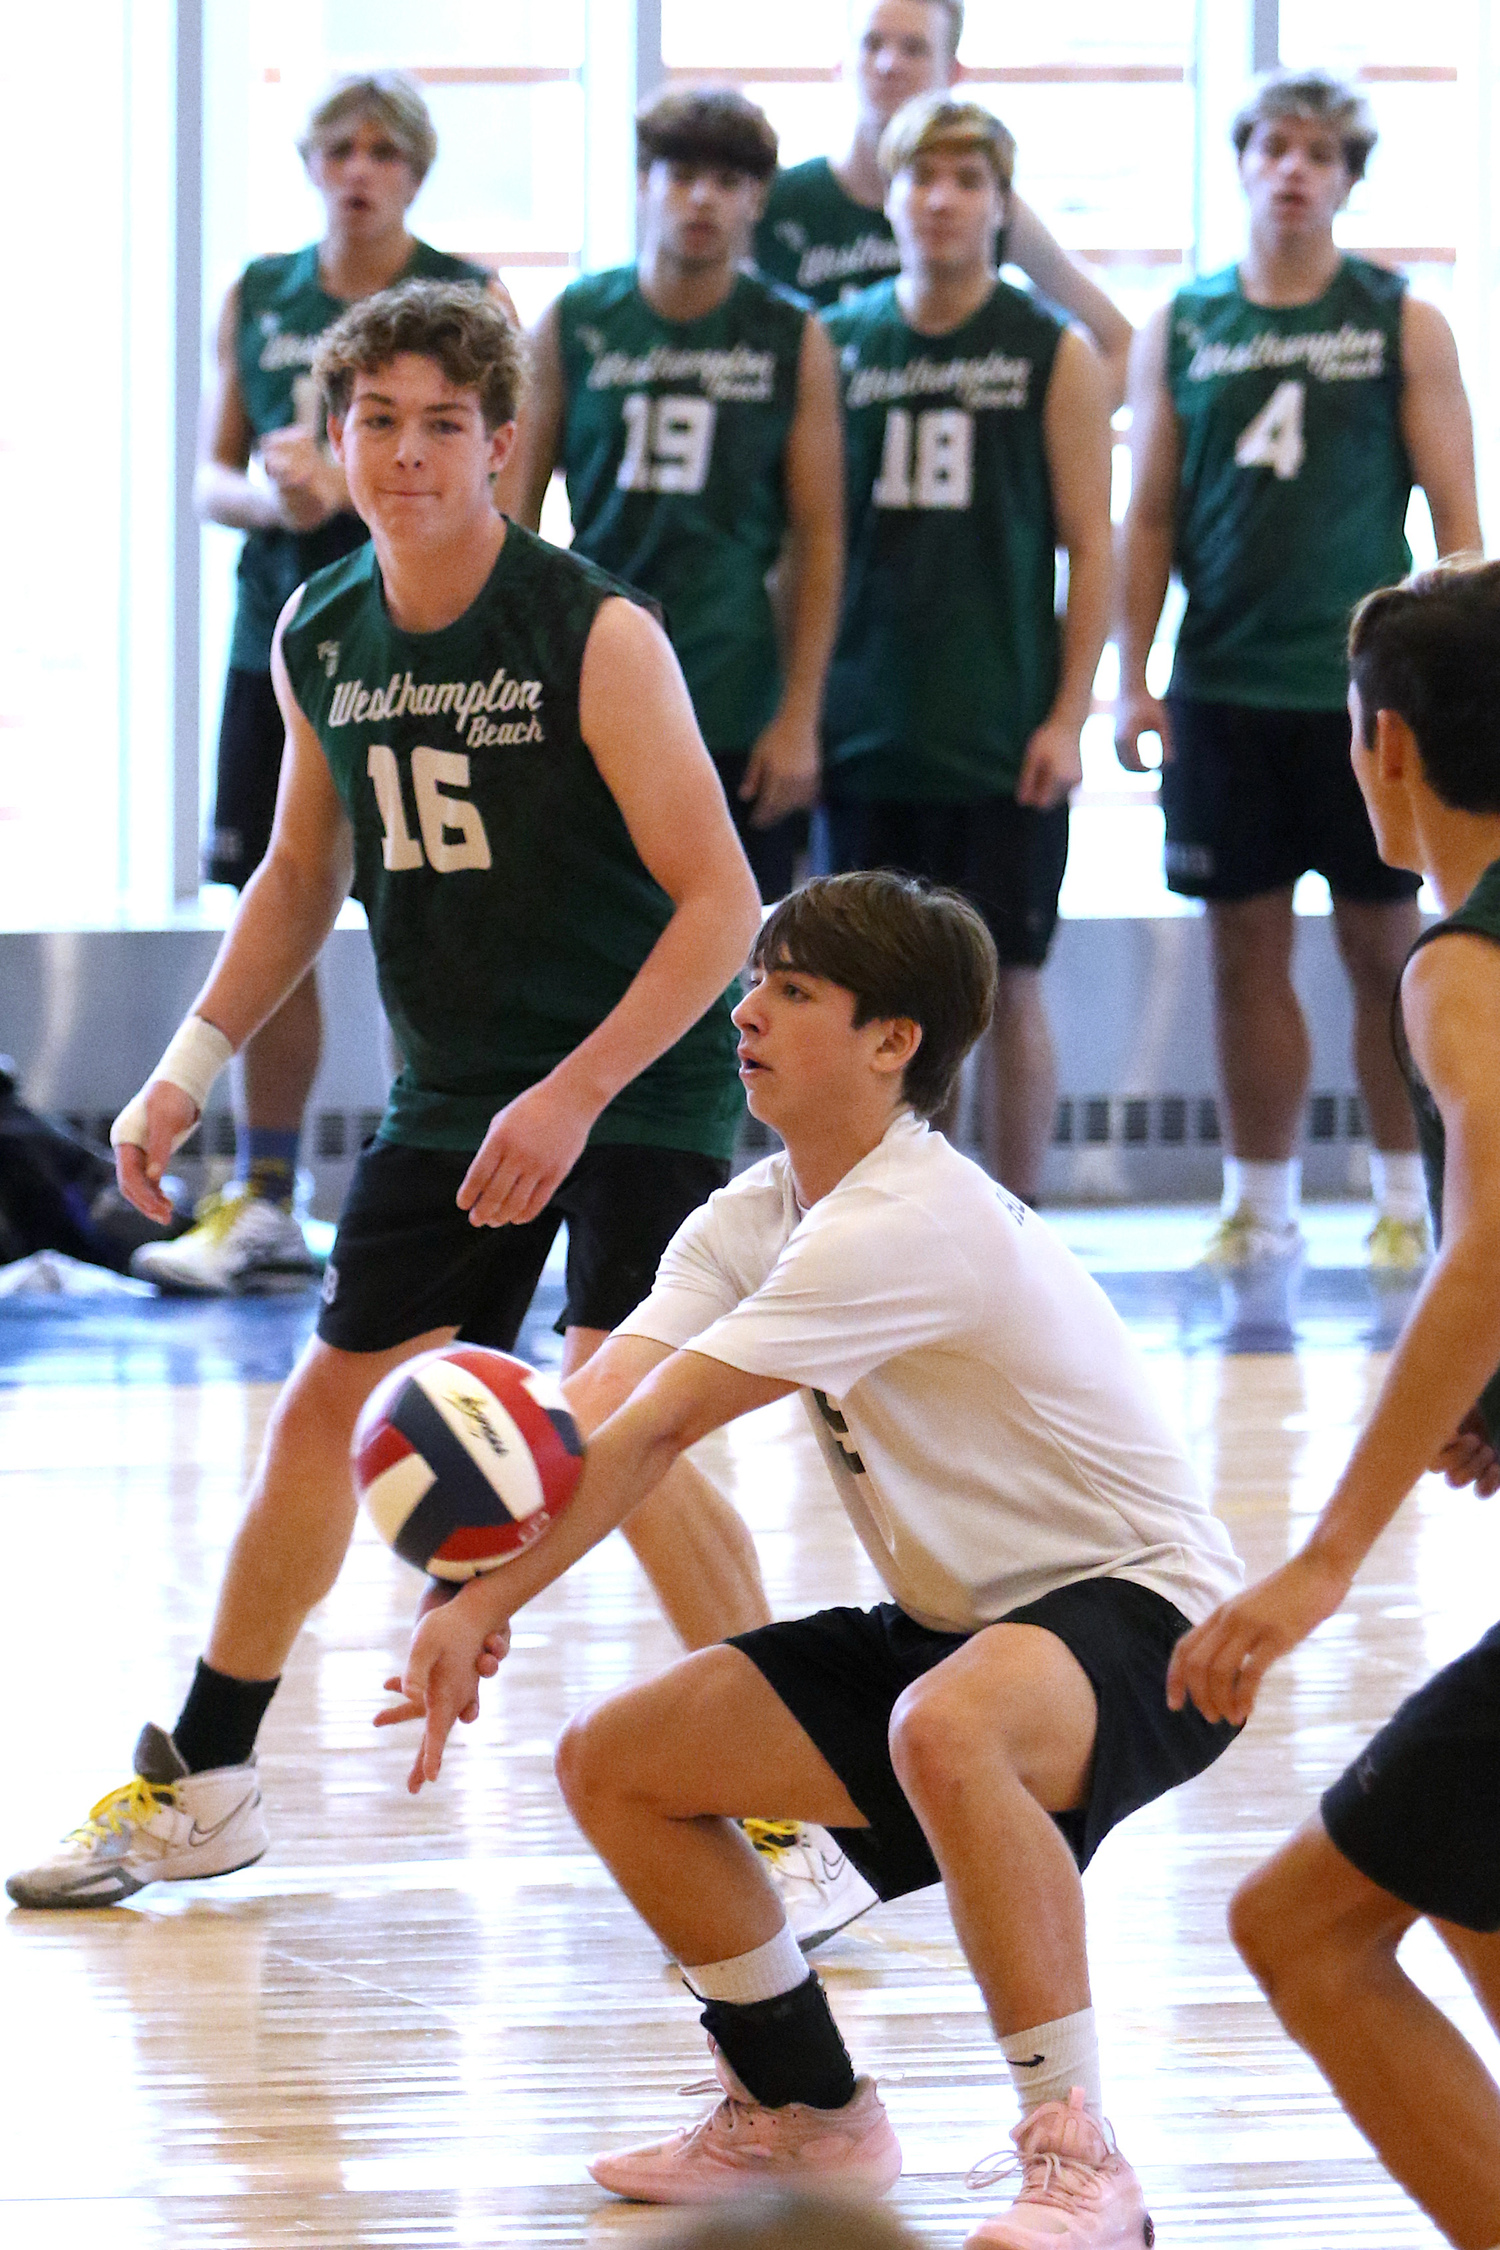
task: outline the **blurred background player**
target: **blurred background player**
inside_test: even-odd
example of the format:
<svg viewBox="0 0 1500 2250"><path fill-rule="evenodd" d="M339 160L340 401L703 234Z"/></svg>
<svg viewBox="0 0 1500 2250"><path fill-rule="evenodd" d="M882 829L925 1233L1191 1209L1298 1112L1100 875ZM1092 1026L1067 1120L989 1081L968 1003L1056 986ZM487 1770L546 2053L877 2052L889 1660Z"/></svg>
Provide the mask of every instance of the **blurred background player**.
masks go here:
<svg viewBox="0 0 1500 2250"><path fill-rule="evenodd" d="M1015 142L1001 123L981 107L936 92L917 98L893 118L880 147L902 272L824 316L839 352L846 421L848 554L844 606L824 703L825 815L833 870L892 866L962 891L983 913L999 953L1000 981L982 1069L982 1144L988 1168L1019 1197L1036 1200L1056 1103L1056 1063L1040 985L1068 851L1068 792L1081 778L1080 735L1108 622L1111 566L1109 405L1105 373L1091 344L996 275L995 244L1007 211ZM1057 546L1069 557L1065 617L1054 614Z"/></svg>
<svg viewBox="0 0 1500 2250"><path fill-rule="evenodd" d="M397 71L340 79L314 108L298 148L325 206L327 231L316 245L254 261L226 295L216 335L217 380L208 411L196 498L203 519L245 531L219 743L216 800L206 866L207 879L243 888L268 848L285 734L271 679L271 641L277 618L294 587L368 538L323 435L320 400L310 370L319 339L350 303L409 276L489 282L485 270L431 248L407 231L405 216L436 156L436 134L417 84ZM298 1138L320 1053L322 1023L313 968L246 1043L241 1059L234 1176L228 1187L208 1200L194 1229L177 1240L143 1249L134 1270L165 1288L215 1293L312 1271L293 1206Z"/></svg>
<svg viewBox="0 0 1500 2250"><path fill-rule="evenodd" d="M854 86L856 113L850 144L838 159L816 158L777 173L755 235L755 259L761 271L825 308L898 271L901 259L886 211L887 183L877 155L881 136L897 110L920 93L948 90L963 75L956 56L965 18L962 0L855 0L849 11L852 49L848 74ZM1122 399L1132 328L1120 310L1065 252L1031 208L1012 189L996 261L1019 266L1048 298L1088 328L1107 366L1112 403Z"/></svg>
<svg viewBox="0 0 1500 2250"><path fill-rule="evenodd" d="M1205 1261L1234 1268L1299 1249L1297 1149L1312 1060L1306 1026L1291 980L1294 883L1310 868L1325 875L1354 1006L1354 1059L1368 1119L1377 1218L1368 1240L1372 1265L1411 1270L1427 1255L1421 1176L1409 1103L1391 1051L1388 1021L1402 962L1419 929L1416 874L1382 865L1350 766L1344 642L1351 610L1372 588L1401 579L1411 564L1404 526L1413 477L1426 492L1440 554L1480 547L1471 423L1452 335L1440 312L1409 297L1403 277L1338 250L1332 227L1377 138L1363 97L1333 78L1314 72L1270 78L1235 119L1232 136L1249 211L1249 244L1242 262L1181 291L1140 335L1131 374L1133 490L1124 532L1117 751L1125 767L1142 771L1141 735L1160 735L1168 885L1208 903L1217 1050L1227 1138L1222 1214ZM1147 688L1147 659L1173 569L1188 594L1165 706Z"/></svg>
<svg viewBox="0 0 1500 2250"><path fill-rule="evenodd" d="M1310 1537L1284 1566L1187 1635L1175 1652L1168 1692L1178 1708L1189 1696L1209 1719L1248 1719L1266 1670L1341 1605L1365 1557L1426 1469L1489 1497L1500 1481L1500 917L1500 565L1447 566L1371 596L1356 614L1350 640L1354 766L1385 859L1428 876L1445 918L1424 933L1404 968L1393 1026L1420 1129L1439 1255L1388 1365L1372 1415ZM1329 1790L1316 1817L1244 1882L1231 1907L1231 1933L1291 2036L1310 2053L1382 2160L1460 2250L1489 2250L1500 2241L1500 2092L1478 2055L1400 1965L1397 1950L1418 1919L1430 1920L1493 2025L1500 2017L1500 1626L1410 1696Z"/></svg>
<svg viewBox="0 0 1500 2250"><path fill-rule="evenodd" d="M818 784L818 713L838 609L842 551L839 412L833 355L816 319L786 294L741 267L776 159L777 137L760 109L733 91L682 89L659 94L637 118L641 245L637 264L576 281L545 314L533 337L533 380L518 463L502 494L534 526L555 464L565 469L576 551L658 598L764 900L785 894ZM766 579L774 569L786 643L783 663Z"/></svg>
<svg viewBox="0 0 1500 2250"><path fill-rule="evenodd" d="M497 514L490 489L513 441L524 344L509 314L466 286L413 281L354 306L322 340L314 371L327 397L333 451L373 542L314 576L284 608L271 658L289 746L269 851L247 886L199 1002L114 1130L122 1189L158 1217L162 1166L200 1114L214 1075L309 970L350 887L366 908L383 1002L405 1059L377 1136L361 1152L323 1284L318 1326L273 1409L206 1648L172 1733L147 1724L136 1743L135 1771L48 1860L11 1879L10 1895L35 1907L108 1907L154 1880L190 1880L250 1864L268 1845L253 1744L303 1620L336 1580L355 1521L348 1448L359 1406L390 1367L456 1335L509 1349L563 1218L569 1229L564 1367L578 1366L649 1288L661 1253L685 1215L725 1179L741 1102L726 995L758 924L757 898L667 639L638 596ZM751 1542L734 1511L690 1470L689 1512L642 1516L638 1553L692 1646L769 1617Z"/></svg>

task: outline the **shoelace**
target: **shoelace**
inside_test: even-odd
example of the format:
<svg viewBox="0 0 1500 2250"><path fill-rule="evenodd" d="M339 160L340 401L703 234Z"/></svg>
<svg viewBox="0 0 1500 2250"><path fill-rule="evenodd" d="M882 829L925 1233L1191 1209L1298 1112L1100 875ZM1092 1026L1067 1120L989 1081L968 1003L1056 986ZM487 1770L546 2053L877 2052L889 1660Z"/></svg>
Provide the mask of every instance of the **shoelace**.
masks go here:
<svg viewBox="0 0 1500 2250"><path fill-rule="evenodd" d="M1069 2156L1050 2151L1028 2154L996 2152L979 2160L965 2177L965 2188L971 2192L982 2192L1020 2173L1023 2183L1016 2201L1049 2202L1055 2207L1081 2209L1098 2205L1103 2195L1095 2167Z"/></svg>
<svg viewBox="0 0 1500 2250"><path fill-rule="evenodd" d="M773 1821L750 1817L741 1820L740 1826L758 1853L774 1863L786 1856L797 1844L799 1832L798 1823L790 1821Z"/></svg>
<svg viewBox="0 0 1500 2250"><path fill-rule="evenodd" d="M123 1834L130 1826L144 1826L159 1810L176 1804L177 1792L174 1784L152 1784L139 1775L134 1775L129 1782L108 1793L91 1810L85 1822L71 1832L71 1836L89 1844L111 1834Z"/></svg>

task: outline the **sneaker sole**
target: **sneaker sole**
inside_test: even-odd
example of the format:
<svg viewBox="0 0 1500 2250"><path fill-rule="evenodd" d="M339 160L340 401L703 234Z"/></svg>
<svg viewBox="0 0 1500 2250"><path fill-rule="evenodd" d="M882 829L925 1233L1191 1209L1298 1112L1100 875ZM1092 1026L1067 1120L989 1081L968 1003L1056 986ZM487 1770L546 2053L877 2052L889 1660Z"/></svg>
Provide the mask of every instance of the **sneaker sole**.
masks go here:
<svg viewBox="0 0 1500 2250"><path fill-rule="evenodd" d="M819 1947L840 1931L849 1927L881 1902L877 1897L854 1910L851 1914L823 1928L797 1935L796 1942L804 1956Z"/></svg>
<svg viewBox="0 0 1500 2250"><path fill-rule="evenodd" d="M22 1878L12 1877L5 1884L6 1895L19 1907L43 1911L84 1911L106 1909L121 1903L154 1883L163 1882L207 1881L238 1872L257 1863L264 1855L268 1845L228 1867L166 1875L155 1875L137 1879L118 1869L109 1877L107 1890L101 1887L88 1891L82 1886L71 1892L46 1891L29 1887Z"/></svg>
<svg viewBox="0 0 1500 2250"><path fill-rule="evenodd" d="M259 1268L218 1283L192 1281L182 1277L165 1277L144 1270L135 1276L152 1282L163 1295L199 1298L221 1297L265 1293L287 1293L310 1285L317 1280L318 1269L311 1263L305 1266L292 1266Z"/></svg>

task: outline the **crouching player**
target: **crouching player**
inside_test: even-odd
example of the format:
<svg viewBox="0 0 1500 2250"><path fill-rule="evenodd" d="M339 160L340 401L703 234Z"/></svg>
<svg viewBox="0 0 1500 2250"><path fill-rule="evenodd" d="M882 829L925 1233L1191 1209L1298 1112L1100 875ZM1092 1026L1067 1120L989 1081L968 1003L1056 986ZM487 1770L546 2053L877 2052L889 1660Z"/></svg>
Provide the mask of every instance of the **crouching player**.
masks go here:
<svg viewBox="0 0 1500 2250"><path fill-rule="evenodd" d="M1385 862L1427 874L1446 917L1419 937L1402 974L1396 1013L1397 1051L1413 1097L1439 1254L1388 1368L1371 1420L1302 1551L1181 1643L1168 1680L1174 1702L1190 1698L1210 1719L1247 1719L1266 1670L1340 1606L1363 1559L1425 1468L1487 1496L1500 1488L1500 744L1500 564L1451 563L1366 598L1350 634L1352 761ZM1460 2250L1500 2246L1500 2092L1463 2038L1399 1967L1396 1950L1416 1920L1429 1919L1494 2023L1500 2016L1500 1626L1406 1701L1322 1800L1321 1812L1245 1883L1231 1907L1231 1933L1291 2036L1311 2055L1389 2169Z"/></svg>
<svg viewBox="0 0 1500 2250"><path fill-rule="evenodd" d="M889 2186L901 2155L872 2081L856 2077L819 1983L804 1966L772 1887L732 1816L773 1810L828 1825L884 1898L941 1881L1020 2097L1018 2202L972 2238L984 2244L1141 2244L1152 2239L1139 2183L1103 2124L1079 1873L1112 1825L1219 1756L1234 1730L1165 1706L1166 1664L1180 1635L1240 1583L1240 1569L1107 1299L1043 1224L928 1126L992 1009L997 959L983 920L962 900L884 871L823 879L794 892L765 922L736 1019L749 1106L786 1144L689 1218L666 1253L652 1294L578 1376L574 1394L597 1430L571 1510L531 1553L421 1620L388 1722L426 1717L410 1786L435 1777L450 1724L469 1707L513 1613L641 1502L697 1438L766 1402L800 1390L847 1512L893 1598L872 1612L842 1608L738 1635L599 1705L569 1726L558 1754L561 1784L575 1817L701 1999L725 2099L696 2129L593 2164L601 2185L646 2202L706 2201L779 2179Z"/></svg>

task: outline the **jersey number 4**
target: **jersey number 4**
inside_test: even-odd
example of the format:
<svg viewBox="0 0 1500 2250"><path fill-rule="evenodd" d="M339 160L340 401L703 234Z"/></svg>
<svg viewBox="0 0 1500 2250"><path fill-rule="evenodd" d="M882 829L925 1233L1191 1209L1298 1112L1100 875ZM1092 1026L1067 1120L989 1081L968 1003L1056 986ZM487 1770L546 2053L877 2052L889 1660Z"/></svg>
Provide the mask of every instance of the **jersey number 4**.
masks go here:
<svg viewBox="0 0 1500 2250"><path fill-rule="evenodd" d="M470 760L466 753L417 746L411 754L412 783L421 834L420 842L408 829L398 758L391 746L371 744L366 765L382 820L382 862L389 872L409 871L427 864L441 874L467 869L488 870L492 864L491 850L479 809L470 800L447 791L468 788L470 781Z"/></svg>
<svg viewBox="0 0 1500 2250"><path fill-rule="evenodd" d="M702 492L707 480L715 430L716 408L712 401L696 396L653 396L644 393L626 395L621 403L627 439L617 476L617 487L624 490L693 494Z"/></svg>
<svg viewBox="0 0 1500 2250"><path fill-rule="evenodd" d="M1289 481L1297 477L1305 457L1303 426L1305 383L1299 379L1280 382L1264 406L1246 426L1235 444L1234 459L1240 467L1270 467L1279 480Z"/></svg>
<svg viewBox="0 0 1500 2250"><path fill-rule="evenodd" d="M905 408L891 408L886 417L880 471L872 496L877 507L892 509L968 509L972 495L973 417L962 409L932 409L913 414Z"/></svg>

